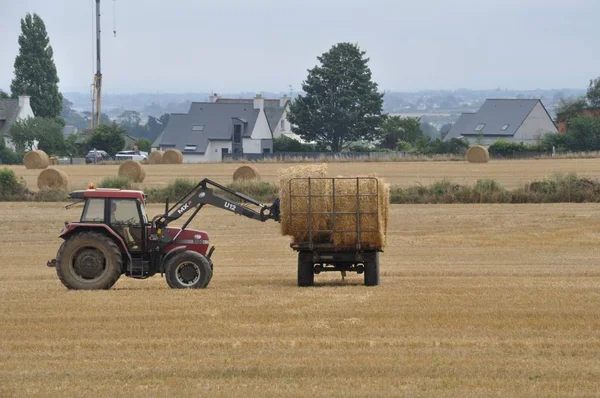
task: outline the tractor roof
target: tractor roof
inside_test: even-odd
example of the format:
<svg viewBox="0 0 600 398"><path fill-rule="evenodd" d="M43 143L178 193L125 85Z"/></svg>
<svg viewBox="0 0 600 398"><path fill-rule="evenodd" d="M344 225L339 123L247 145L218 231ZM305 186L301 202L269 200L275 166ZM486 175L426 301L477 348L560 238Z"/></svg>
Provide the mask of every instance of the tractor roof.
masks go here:
<svg viewBox="0 0 600 398"><path fill-rule="evenodd" d="M98 188L96 189L92 189L75 191L71 192L70 197L74 199L95 198L104 198L127 199L137 199L144 202L146 196L143 191L133 190L107 189L109 188Z"/></svg>

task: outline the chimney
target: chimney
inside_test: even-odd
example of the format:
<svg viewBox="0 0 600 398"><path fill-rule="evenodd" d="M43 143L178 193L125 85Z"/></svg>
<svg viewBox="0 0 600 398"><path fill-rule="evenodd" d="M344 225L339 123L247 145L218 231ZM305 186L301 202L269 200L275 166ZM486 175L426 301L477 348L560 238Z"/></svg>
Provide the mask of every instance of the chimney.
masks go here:
<svg viewBox="0 0 600 398"><path fill-rule="evenodd" d="M263 110L264 108L264 100L262 97L262 95L258 94L254 99L254 109L258 109Z"/></svg>
<svg viewBox="0 0 600 398"><path fill-rule="evenodd" d="M285 107L286 104L289 100L289 98L286 93L281 99L280 97L279 106L281 108Z"/></svg>
<svg viewBox="0 0 600 398"><path fill-rule="evenodd" d="M212 103L216 103L217 101L220 97L217 93L214 93L209 96L209 101Z"/></svg>
<svg viewBox="0 0 600 398"><path fill-rule="evenodd" d="M28 96L20 96L18 97L19 103L19 107L22 108L28 106L26 107L30 107L30 97Z"/></svg>

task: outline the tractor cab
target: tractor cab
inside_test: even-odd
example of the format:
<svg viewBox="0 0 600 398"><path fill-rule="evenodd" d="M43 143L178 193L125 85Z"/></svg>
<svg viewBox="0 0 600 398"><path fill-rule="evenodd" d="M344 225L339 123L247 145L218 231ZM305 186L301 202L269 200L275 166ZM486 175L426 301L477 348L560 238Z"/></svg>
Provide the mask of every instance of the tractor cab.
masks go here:
<svg viewBox="0 0 600 398"><path fill-rule="evenodd" d="M69 196L75 200L84 200L84 205L79 224L99 224L106 225L123 240L132 255L145 252L145 246L148 221L144 205L146 196L142 191L111 189L94 189L92 185L89 190L73 191Z"/></svg>

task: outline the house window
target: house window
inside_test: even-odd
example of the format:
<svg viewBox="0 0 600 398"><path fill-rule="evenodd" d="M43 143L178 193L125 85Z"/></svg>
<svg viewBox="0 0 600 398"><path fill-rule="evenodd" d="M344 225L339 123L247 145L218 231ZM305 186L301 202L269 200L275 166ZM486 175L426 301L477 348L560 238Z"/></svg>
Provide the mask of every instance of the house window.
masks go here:
<svg viewBox="0 0 600 398"><path fill-rule="evenodd" d="M200 132L203 131L205 126L203 125L196 125L192 126L192 131L196 131Z"/></svg>
<svg viewBox="0 0 600 398"><path fill-rule="evenodd" d="M185 146L184 151L196 151L197 145L191 145L189 144Z"/></svg>
<svg viewBox="0 0 600 398"><path fill-rule="evenodd" d="M241 125L234 125L234 137L233 142L236 143L240 143L241 141Z"/></svg>
<svg viewBox="0 0 600 398"><path fill-rule="evenodd" d="M270 153L270 148L263 148L263 153L267 154Z"/></svg>
<svg viewBox="0 0 600 398"><path fill-rule="evenodd" d="M506 131L508 129L509 125L510 124L506 124L502 126L501 131Z"/></svg>
<svg viewBox="0 0 600 398"><path fill-rule="evenodd" d="M285 130L285 121L283 120L281 120L281 130Z"/></svg>
<svg viewBox="0 0 600 398"><path fill-rule="evenodd" d="M232 151L235 153L240 153L240 148L236 148Z"/></svg>
<svg viewBox="0 0 600 398"><path fill-rule="evenodd" d="M487 124L479 124L475 129L474 131L480 132L483 131L483 130L486 125Z"/></svg>

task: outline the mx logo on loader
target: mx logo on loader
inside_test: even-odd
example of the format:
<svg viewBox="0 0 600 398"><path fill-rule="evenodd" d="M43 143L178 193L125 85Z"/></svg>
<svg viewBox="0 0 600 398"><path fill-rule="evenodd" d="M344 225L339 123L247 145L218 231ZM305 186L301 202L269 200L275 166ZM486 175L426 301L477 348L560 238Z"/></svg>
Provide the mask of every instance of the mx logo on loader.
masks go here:
<svg viewBox="0 0 600 398"><path fill-rule="evenodd" d="M190 200L189 202L184 204L181 208L177 210L178 214L180 215L189 208L192 202Z"/></svg>

